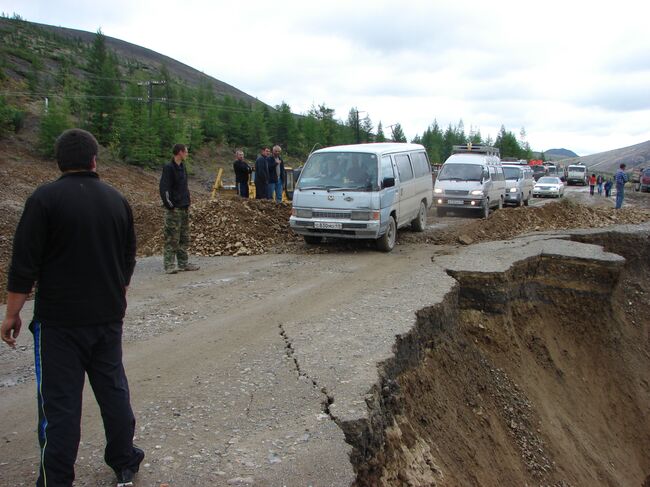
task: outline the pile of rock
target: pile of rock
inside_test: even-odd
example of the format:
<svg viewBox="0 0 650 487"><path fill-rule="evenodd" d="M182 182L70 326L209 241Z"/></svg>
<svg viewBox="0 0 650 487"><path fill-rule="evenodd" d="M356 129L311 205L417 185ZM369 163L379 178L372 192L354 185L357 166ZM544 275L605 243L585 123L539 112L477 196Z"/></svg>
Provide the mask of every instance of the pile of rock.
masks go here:
<svg viewBox="0 0 650 487"><path fill-rule="evenodd" d="M267 200L238 199L218 199L214 201L204 201L193 204L191 211L191 243L190 252L195 255L206 256L235 255L257 255L269 252L282 252L301 241L291 231L289 227L290 205ZM140 255L161 254L163 248L162 221L163 213L160 208L142 206L133 208L139 242L138 246Z"/></svg>
<svg viewBox="0 0 650 487"><path fill-rule="evenodd" d="M470 220L465 224L442 230L438 229L431 232L427 231L423 237L426 242L437 244L452 244L456 243L469 244L489 240L503 240L531 232L580 228L596 228L619 224L637 224L650 220L650 211L645 209L625 208L619 210L609 207L586 206L566 200L550 203L540 207L506 209L494 212L487 220Z"/></svg>

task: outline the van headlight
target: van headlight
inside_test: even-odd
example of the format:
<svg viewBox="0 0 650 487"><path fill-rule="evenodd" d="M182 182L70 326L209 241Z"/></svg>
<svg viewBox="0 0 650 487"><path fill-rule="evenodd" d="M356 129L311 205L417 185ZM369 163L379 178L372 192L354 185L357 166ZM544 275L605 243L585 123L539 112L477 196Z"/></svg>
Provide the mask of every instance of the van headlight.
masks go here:
<svg viewBox="0 0 650 487"><path fill-rule="evenodd" d="M352 211L350 216L351 220L379 220L380 216L380 212L376 211Z"/></svg>
<svg viewBox="0 0 650 487"><path fill-rule="evenodd" d="M484 194L482 190L474 190L470 192L471 195L476 196L483 196L483 194Z"/></svg>
<svg viewBox="0 0 650 487"><path fill-rule="evenodd" d="M511 187L513 188L510 188L509 192L511 193L515 193L517 192L517 188L515 187Z"/></svg>
<svg viewBox="0 0 650 487"><path fill-rule="evenodd" d="M434 188L434 193L437 194L441 194L443 193L443 189L439 188Z"/></svg>

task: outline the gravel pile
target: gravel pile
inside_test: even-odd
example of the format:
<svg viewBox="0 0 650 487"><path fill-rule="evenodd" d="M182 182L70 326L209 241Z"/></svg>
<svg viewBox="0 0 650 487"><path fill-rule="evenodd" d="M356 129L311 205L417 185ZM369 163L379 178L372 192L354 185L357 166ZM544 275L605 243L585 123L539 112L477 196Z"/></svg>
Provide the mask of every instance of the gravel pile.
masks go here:
<svg viewBox="0 0 650 487"><path fill-rule="evenodd" d="M238 199L238 198L199 202L191 206L191 239L190 254L202 256L215 256L230 255L234 256L263 254L269 252L285 252L301 240L293 234L289 227L290 205L269 200ZM148 207L142 206L134 209L139 242L138 248L141 255L162 254L164 241L162 232L163 224L163 210L159 207Z"/></svg>

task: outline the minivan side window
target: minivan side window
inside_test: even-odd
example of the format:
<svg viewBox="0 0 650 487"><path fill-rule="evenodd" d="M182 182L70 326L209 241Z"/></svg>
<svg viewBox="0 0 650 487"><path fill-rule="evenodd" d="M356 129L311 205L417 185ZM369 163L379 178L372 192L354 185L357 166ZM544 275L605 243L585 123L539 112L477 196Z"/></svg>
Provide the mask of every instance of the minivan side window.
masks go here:
<svg viewBox="0 0 650 487"><path fill-rule="evenodd" d="M404 182L413 179L413 171L410 164L408 155L404 154L399 154L394 156L395 160L398 170L401 182Z"/></svg>
<svg viewBox="0 0 650 487"><path fill-rule="evenodd" d="M415 173L415 177L420 177L430 173L430 165L427 159L426 153L422 152L417 152L410 155Z"/></svg>
<svg viewBox="0 0 650 487"><path fill-rule="evenodd" d="M384 155L381 160L381 180L388 178L394 178L394 173L391 158L389 155Z"/></svg>

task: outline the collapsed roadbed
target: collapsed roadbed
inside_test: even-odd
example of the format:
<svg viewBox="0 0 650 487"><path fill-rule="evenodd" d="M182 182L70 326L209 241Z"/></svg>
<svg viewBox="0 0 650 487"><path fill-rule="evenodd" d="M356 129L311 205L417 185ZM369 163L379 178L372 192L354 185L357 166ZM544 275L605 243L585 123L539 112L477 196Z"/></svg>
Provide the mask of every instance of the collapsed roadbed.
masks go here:
<svg viewBox="0 0 650 487"><path fill-rule="evenodd" d="M369 329L366 343L326 328L310 327L311 341L298 327L284 326L283 333L292 343L292 358L325 394L324 409L344 432L356 476L354 486L508 485L642 485L650 471L650 347L648 343L650 318L650 231L648 225L537 235L467 247L453 255L434 256L430 279L415 286L435 302L418 310L416 321L405 328L404 319L381 307L381 295L372 295L381 326ZM391 356L379 361L376 382L365 390L370 360L386 352L388 334L397 332ZM322 344L340 351L341 361L333 363L318 351Z"/></svg>

